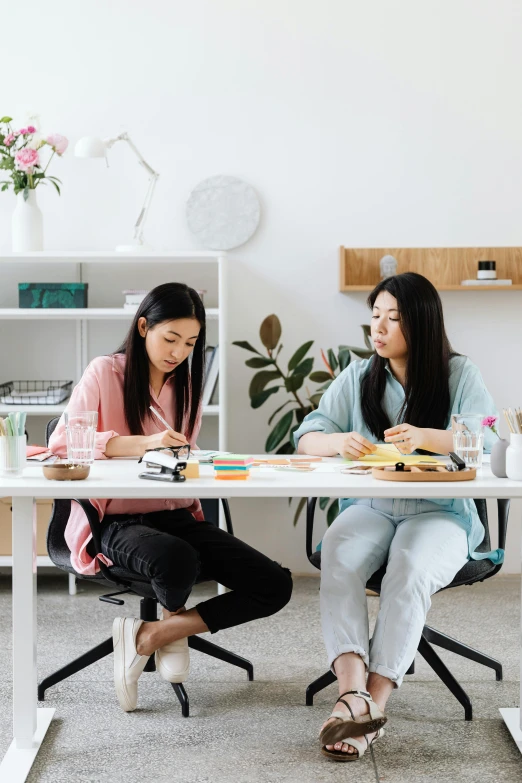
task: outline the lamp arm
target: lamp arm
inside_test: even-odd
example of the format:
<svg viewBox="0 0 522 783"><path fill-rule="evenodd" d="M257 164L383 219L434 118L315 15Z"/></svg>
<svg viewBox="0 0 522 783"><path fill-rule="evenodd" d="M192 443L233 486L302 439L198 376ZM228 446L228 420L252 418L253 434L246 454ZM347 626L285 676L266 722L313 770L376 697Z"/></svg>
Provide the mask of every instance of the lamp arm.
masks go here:
<svg viewBox="0 0 522 783"><path fill-rule="evenodd" d="M112 147L114 143L121 140L127 142L137 157L139 162L149 175L149 184L143 204L134 227L134 240L141 245L143 241L143 231L146 218L148 213L156 183L159 175L145 160L126 132L124 132L117 137L106 142L107 149Z"/></svg>

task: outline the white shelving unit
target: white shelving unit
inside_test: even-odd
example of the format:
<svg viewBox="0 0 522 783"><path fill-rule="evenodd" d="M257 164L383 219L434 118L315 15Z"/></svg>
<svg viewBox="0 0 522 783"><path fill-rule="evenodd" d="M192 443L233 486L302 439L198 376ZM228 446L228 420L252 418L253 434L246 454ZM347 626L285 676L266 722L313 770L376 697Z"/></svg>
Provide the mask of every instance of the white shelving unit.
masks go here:
<svg viewBox="0 0 522 783"><path fill-rule="evenodd" d="M226 451L227 413L227 396L225 367L227 362L227 254L220 251L150 251L142 252L90 251L44 251L38 252L0 254L0 265L28 263L45 266L49 264L62 264L74 265L77 276L81 282L83 264L125 265L144 264L167 264L171 267L180 264L186 265L199 264L217 265L218 308L206 308L207 320L217 321L219 352L219 405L208 405L203 408L203 416L218 417L218 448ZM91 307L80 309L66 309L22 308L0 308L0 321L68 321L76 324L76 375L79 380L88 363L88 334L87 325L89 321L131 321L135 312L123 308ZM56 405L27 406L0 404L0 415L23 410L30 416L49 417L61 415L67 405L66 401ZM51 566L53 562L47 557L38 556L37 566ZM12 566L12 556L0 556L0 566ZM75 593L74 577L70 578L70 592Z"/></svg>

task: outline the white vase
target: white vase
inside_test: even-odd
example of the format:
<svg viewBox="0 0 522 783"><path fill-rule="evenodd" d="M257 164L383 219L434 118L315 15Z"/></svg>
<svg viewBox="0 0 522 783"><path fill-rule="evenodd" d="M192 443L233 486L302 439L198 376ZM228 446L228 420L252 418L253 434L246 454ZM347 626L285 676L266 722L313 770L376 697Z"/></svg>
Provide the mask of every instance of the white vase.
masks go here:
<svg viewBox="0 0 522 783"><path fill-rule="evenodd" d="M19 252L38 251L43 250L43 223L42 214L38 206L36 198L36 193L34 189L29 189L29 194L27 200L25 200L23 191L19 192L16 197L17 201L16 207L12 216L12 248L13 252Z"/></svg>
<svg viewBox="0 0 522 783"><path fill-rule="evenodd" d="M506 473L508 478L514 480L522 481L522 434L511 433L510 438L510 444L506 451Z"/></svg>

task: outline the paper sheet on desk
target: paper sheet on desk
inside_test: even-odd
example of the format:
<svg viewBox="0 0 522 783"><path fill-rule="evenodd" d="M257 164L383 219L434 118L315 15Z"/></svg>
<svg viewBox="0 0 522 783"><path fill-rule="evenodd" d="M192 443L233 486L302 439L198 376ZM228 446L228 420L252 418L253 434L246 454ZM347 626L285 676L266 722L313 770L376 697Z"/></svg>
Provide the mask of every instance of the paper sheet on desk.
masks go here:
<svg viewBox="0 0 522 783"><path fill-rule="evenodd" d="M397 462L402 462L406 465L429 464L438 465L446 465L446 461L424 455L402 455L393 444L379 444L375 452L362 458L354 460L345 460L351 464L361 464L370 467L394 466Z"/></svg>

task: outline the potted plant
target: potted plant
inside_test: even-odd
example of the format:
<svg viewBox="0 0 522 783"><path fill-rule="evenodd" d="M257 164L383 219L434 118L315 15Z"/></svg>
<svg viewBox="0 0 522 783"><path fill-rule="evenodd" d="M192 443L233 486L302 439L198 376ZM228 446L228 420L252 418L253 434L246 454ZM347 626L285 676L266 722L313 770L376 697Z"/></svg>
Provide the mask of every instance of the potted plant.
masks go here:
<svg viewBox="0 0 522 783"><path fill-rule="evenodd" d="M283 348L281 341L282 329L278 315L272 314L264 319L260 328L260 339L266 353L259 351L246 341L234 341L233 344L256 355L244 361L247 366L257 371L252 378L248 391L252 408L256 409L262 406L274 395L283 392L288 398L271 413L267 424L273 427L266 438L265 451L280 454L291 454L295 452L293 435L305 417L318 406L322 395L333 381L353 360L369 358L374 352L370 339L370 326L363 325L365 349L341 344L336 353L333 349L321 350L321 356L324 368L313 372L314 358L307 356L313 344L313 340L306 342L295 351L284 369L280 356ZM338 512L338 503L335 499L327 509L327 521L330 525ZM306 502L306 498L300 498L294 518L295 525ZM323 510L328 506L329 498L320 498L319 505ZM313 390L308 387L309 382L321 385Z"/></svg>
<svg viewBox="0 0 522 783"><path fill-rule="evenodd" d="M46 172L54 155L62 156L68 147L68 139L60 134L53 134L44 138L32 124L14 131L11 117L5 116L0 119L0 168L8 179L0 180L0 191L4 192L12 187L18 201L12 218L12 247L15 252L43 250L43 238L42 215L36 200L36 188L47 181L51 183L60 195L60 180ZM42 159L46 147L50 152L46 162Z"/></svg>

